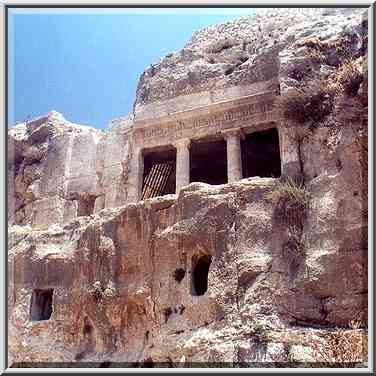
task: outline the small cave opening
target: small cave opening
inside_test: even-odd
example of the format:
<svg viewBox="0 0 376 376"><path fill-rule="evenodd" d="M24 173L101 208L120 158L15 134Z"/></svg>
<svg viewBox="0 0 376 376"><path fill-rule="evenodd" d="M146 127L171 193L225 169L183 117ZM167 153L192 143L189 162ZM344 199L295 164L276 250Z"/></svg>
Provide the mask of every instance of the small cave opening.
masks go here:
<svg viewBox="0 0 376 376"><path fill-rule="evenodd" d="M89 216L93 214L94 212L95 203L97 196L93 195L83 195L78 198L78 203L77 216Z"/></svg>
<svg viewBox="0 0 376 376"><path fill-rule="evenodd" d="M191 143L190 150L190 182L201 182L213 185L227 184L227 146L225 140L215 140L213 141L196 141Z"/></svg>
<svg viewBox="0 0 376 376"><path fill-rule="evenodd" d="M242 164L243 178L247 178L255 176L264 177L272 177L276 178L281 176L281 165L279 141L278 131L275 127L264 131L256 132L246 135L244 139L241 143Z"/></svg>
<svg viewBox="0 0 376 376"><path fill-rule="evenodd" d="M90 321L86 316L84 319L84 323L82 331L85 338L91 339L92 333L93 333L93 329L92 325Z"/></svg>
<svg viewBox="0 0 376 376"><path fill-rule="evenodd" d="M174 271L174 279L179 283L184 279L186 272L183 268L179 268Z"/></svg>
<svg viewBox="0 0 376 376"><path fill-rule="evenodd" d="M141 200L175 193L176 181L176 149L171 149L148 151L144 151L144 170Z"/></svg>
<svg viewBox="0 0 376 376"><path fill-rule="evenodd" d="M171 308L172 307L168 307L164 309L163 312L165 322L166 324L172 314L173 312Z"/></svg>
<svg viewBox="0 0 376 376"><path fill-rule="evenodd" d="M83 325L82 330L83 338L80 347L80 351L76 354L75 359L77 361L84 359L88 354L94 351L95 347L95 333L94 328L90 320L87 316L85 316L83 321Z"/></svg>
<svg viewBox="0 0 376 376"><path fill-rule="evenodd" d="M194 258L192 264L192 273L191 294L194 296L200 296L205 294L207 290L208 286L208 275L210 266L212 259L210 255L205 255L198 258Z"/></svg>
<svg viewBox="0 0 376 376"><path fill-rule="evenodd" d="M111 366L111 362L109 361L103 361L105 362L101 362L99 365L99 368L110 368Z"/></svg>
<svg viewBox="0 0 376 376"><path fill-rule="evenodd" d="M146 359L145 359L142 364L143 364L143 367L148 368L154 368L154 362L152 358L150 357Z"/></svg>
<svg viewBox="0 0 376 376"><path fill-rule="evenodd" d="M30 308L30 318L32 321L36 321L49 320L52 314L53 289L47 289L43 290L39 289L35 289L32 294Z"/></svg>

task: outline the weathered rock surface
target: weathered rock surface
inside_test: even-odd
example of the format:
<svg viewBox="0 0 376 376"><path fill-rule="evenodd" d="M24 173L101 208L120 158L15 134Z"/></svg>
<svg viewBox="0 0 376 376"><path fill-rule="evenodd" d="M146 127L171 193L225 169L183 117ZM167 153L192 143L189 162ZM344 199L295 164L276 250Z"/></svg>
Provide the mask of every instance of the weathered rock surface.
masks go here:
<svg viewBox="0 0 376 376"><path fill-rule="evenodd" d="M10 231L10 252L9 259L11 286L9 295L11 352L13 361L51 360L58 361L111 361L136 362L151 359L155 362L233 362L287 362L294 341L291 332L303 336L319 336L320 330L309 329L313 323L323 327L345 326L360 313L364 314L367 293L366 268L367 262L364 244L354 244L354 239L361 239L362 228L353 226L354 209L346 215L335 217L330 221L331 233L343 233L329 239L326 228L313 232L311 222L320 227L320 214L331 210L332 203L323 203L320 209L314 209L306 216L310 219L304 228L304 235L312 235L305 254L297 263L296 255L286 254L287 224L277 219L275 204L268 199L268 193L275 189L274 179L255 179L216 187L194 182L182 191L178 197L174 195L139 202L120 209L107 209L92 217L83 217L63 227L56 226L47 231L31 231L27 228L15 226ZM33 287L54 288L52 318L47 321L29 321L30 299ZM212 260L208 277L208 292L202 296L192 296L192 264L197 256L210 255ZM89 293L96 281L114 290L114 295L96 297ZM309 337L303 342L297 340L296 345L311 346ZM185 271L182 280L175 279L178 269ZM266 344L260 342L260 334L267 336ZM311 183L318 189L323 182Z"/></svg>
<svg viewBox="0 0 376 376"><path fill-rule="evenodd" d="M86 206L94 205L95 198L101 193L96 164L98 145L100 140L103 136L101 131L92 128L71 123L65 120L60 113L53 111L47 115L29 122L20 124L8 131L8 183L9 201L8 219L10 223L23 224L28 224L45 227L52 223L68 221L78 215L87 213Z"/></svg>
<svg viewBox="0 0 376 376"><path fill-rule="evenodd" d="M195 182L183 188L180 193L127 204L129 179L133 171L130 162L134 152L131 134L134 117L113 121L113 127L106 133L69 123L56 112L9 130L9 223L9 279L9 363L30 361L161 362L175 366L200 362L224 362L235 364L278 366L299 362L328 361L318 348L325 347L325 335L339 328L348 328L351 320L367 320L367 216L367 84L364 78L354 95L340 94L331 99L329 112L319 120L300 124L282 117L281 154L285 155L285 177L300 175L309 203L305 209L290 214L289 201L281 196L278 179L256 177L216 186ZM324 81L348 59L366 59L367 51L364 45L366 22L361 10L285 10L266 11L258 16L211 27L196 33L181 52L172 54L146 71L140 79L135 106L135 117L148 106L180 98L180 103L185 103L185 95L261 82L279 86L281 97L289 95L290 90L307 86L317 80ZM53 289L53 311L50 320L30 321L31 298L36 289ZM206 294L198 295L194 285L195 269L200 256L211 260ZM321 58L313 54L309 39L314 36L327 44ZM346 56L338 56L338 42L346 38Z"/></svg>
<svg viewBox="0 0 376 376"><path fill-rule="evenodd" d="M255 16L244 17L237 21L211 26L195 33L182 50L168 55L145 70L140 79L136 94L135 113L144 105L184 95L234 86L241 86L271 80L278 77L285 70L294 70L298 64L305 64L301 57L303 48L297 49L296 42L305 38L314 37L326 41L340 38L345 35L354 35L354 48L360 48L359 42L362 34L368 32L363 28L364 9L328 9L324 8L310 9L259 9ZM338 65L339 61L334 51L332 51L332 65Z"/></svg>

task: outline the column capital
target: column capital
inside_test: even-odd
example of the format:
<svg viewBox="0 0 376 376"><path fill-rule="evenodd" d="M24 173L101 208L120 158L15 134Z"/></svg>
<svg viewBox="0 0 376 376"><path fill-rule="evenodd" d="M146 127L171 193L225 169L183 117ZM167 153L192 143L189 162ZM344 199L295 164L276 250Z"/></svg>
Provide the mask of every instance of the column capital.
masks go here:
<svg viewBox="0 0 376 376"><path fill-rule="evenodd" d="M191 140L187 138L183 139L181 139L176 141L175 144L174 144L177 149L184 148L189 148L190 144L191 144Z"/></svg>
<svg viewBox="0 0 376 376"><path fill-rule="evenodd" d="M239 127L235 128L227 129L221 131L221 133L224 137L226 139L233 137L238 137L242 139L244 139L245 136L242 129Z"/></svg>

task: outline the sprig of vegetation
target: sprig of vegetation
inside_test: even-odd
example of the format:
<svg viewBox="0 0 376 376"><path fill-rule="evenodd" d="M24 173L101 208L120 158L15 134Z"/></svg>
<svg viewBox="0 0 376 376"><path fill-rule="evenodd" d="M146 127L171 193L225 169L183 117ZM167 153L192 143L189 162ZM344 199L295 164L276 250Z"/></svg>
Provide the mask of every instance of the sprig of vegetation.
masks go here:
<svg viewBox="0 0 376 376"><path fill-rule="evenodd" d="M289 119L301 124L314 123L320 122L333 111L333 96L329 89L321 82L316 81L305 87L303 87L290 89L286 94L280 97L277 103L282 112L282 115L287 119Z"/></svg>
<svg viewBox="0 0 376 376"><path fill-rule="evenodd" d="M343 329L331 332L327 332L321 335L324 340L324 343L312 343L312 347L320 362L324 362L334 366L343 368L352 367L367 360L368 353L365 344L367 341L367 336L365 332L361 330L346 330Z"/></svg>
<svg viewBox="0 0 376 376"><path fill-rule="evenodd" d="M280 179L276 181L275 189L269 193L267 198L273 201L287 200L289 202L295 207L303 209L308 209L310 201L309 193L303 183L298 183L290 177L284 179Z"/></svg>
<svg viewBox="0 0 376 376"><path fill-rule="evenodd" d="M88 288L88 291L91 296L93 296L96 301L98 301L104 298L114 298L116 295L116 289L108 284L108 286L104 287L100 281L95 281L92 286Z"/></svg>
<svg viewBox="0 0 376 376"><path fill-rule="evenodd" d="M352 97L356 95L362 82L364 77L360 60L351 60L340 66L340 67L334 74L329 77L328 89L333 92L337 95L345 94Z"/></svg>

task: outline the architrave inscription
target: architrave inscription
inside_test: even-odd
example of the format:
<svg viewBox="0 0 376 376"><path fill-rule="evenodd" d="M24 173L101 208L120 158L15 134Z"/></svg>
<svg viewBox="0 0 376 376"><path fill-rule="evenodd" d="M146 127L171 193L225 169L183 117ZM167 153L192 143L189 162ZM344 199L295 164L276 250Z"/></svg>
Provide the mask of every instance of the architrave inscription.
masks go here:
<svg viewBox="0 0 376 376"><path fill-rule="evenodd" d="M228 110L211 115L196 117L186 120L177 120L164 123L156 127L144 128L134 130L134 137L147 142L154 141L165 140L167 143L180 138L189 137L194 137L198 132L200 133L206 129L208 134L214 133L227 128L231 128L235 122L240 121L245 122L251 119L256 114L269 113L275 110L273 103L269 101L270 102L261 102L240 106L234 109Z"/></svg>

